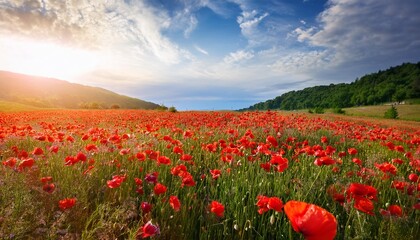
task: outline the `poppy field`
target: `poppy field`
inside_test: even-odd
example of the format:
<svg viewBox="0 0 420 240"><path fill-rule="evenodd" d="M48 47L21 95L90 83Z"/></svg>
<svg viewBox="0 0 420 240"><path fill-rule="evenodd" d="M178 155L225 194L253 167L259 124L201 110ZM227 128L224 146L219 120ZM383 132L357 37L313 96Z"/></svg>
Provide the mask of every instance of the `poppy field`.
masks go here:
<svg viewBox="0 0 420 240"><path fill-rule="evenodd" d="M0 239L277 239L420 239L420 128L418 123L397 121L380 122L376 119L359 119L268 111L262 112L172 112L129 110L106 110L90 111L68 110L0 113Z"/></svg>

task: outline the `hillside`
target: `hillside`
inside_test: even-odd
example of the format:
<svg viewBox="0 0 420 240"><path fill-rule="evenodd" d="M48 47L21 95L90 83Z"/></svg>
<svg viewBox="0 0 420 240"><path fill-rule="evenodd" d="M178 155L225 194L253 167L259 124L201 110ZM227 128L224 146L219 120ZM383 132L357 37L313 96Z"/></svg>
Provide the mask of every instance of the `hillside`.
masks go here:
<svg viewBox="0 0 420 240"><path fill-rule="evenodd" d="M416 63L407 63L381 71L363 76L351 83L331 84L327 86L317 86L306 88L302 90L287 92L273 99L258 103L243 110L260 110L275 109L290 110L314 108L318 107L325 108L338 108L373 105L381 104L387 102L400 102L409 99L420 97L420 62Z"/></svg>
<svg viewBox="0 0 420 240"><path fill-rule="evenodd" d="M141 100L117 94L108 90L100 88L81 85L55 79L41 77L37 77L8 72L0 71L0 101L19 103L40 108L68 108L72 109L79 108L105 108L118 107L126 109L156 109L159 105Z"/></svg>

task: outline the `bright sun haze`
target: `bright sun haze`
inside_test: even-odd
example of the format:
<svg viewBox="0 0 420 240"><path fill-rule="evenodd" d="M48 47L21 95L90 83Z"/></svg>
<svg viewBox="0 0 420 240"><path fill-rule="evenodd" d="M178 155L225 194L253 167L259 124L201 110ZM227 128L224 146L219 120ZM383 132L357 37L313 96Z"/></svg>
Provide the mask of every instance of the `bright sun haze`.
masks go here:
<svg viewBox="0 0 420 240"><path fill-rule="evenodd" d="M5 68L10 71L32 75L58 78L61 79L72 79L85 73L94 70L99 62L98 56L92 51L85 50L58 44L54 42L26 39L11 38L13 39L4 39L0 40L6 51L9 49L15 53L13 59L9 59Z"/></svg>

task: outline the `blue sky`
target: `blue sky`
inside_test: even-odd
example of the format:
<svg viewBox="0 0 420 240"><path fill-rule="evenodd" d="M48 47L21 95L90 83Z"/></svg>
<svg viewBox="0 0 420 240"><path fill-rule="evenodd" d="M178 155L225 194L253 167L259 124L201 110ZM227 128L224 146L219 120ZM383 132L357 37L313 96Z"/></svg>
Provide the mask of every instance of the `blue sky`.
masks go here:
<svg viewBox="0 0 420 240"><path fill-rule="evenodd" d="M406 62L420 62L420 2L416 0L195 0L156 0L94 1L0 0L0 70L4 70L57 78L87 85L102 87L123 94L184 110L204 110L239 109L273 98L286 92L312 86L354 81L357 77Z"/></svg>

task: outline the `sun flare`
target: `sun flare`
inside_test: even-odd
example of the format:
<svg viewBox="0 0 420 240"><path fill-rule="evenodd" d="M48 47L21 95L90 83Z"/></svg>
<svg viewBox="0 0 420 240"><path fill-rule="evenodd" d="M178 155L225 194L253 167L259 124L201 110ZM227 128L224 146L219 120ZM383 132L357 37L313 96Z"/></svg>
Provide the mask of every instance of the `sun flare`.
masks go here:
<svg viewBox="0 0 420 240"><path fill-rule="evenodd" d="M2 56L15 56L12 58L4 59L0 59L1 64L5 70L32 75L57 78L67 80L71 79L93 70L99 63L99 58L95 52L81 49L63 46L55 43L21 39L12 39L4 39L0 40L0 49L3 53Z"/></svg>

